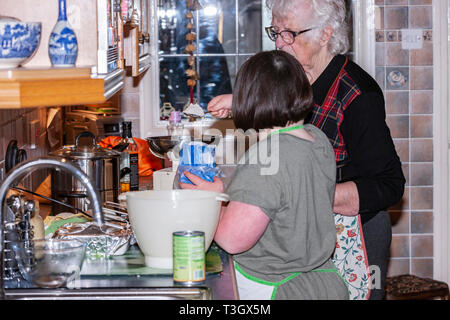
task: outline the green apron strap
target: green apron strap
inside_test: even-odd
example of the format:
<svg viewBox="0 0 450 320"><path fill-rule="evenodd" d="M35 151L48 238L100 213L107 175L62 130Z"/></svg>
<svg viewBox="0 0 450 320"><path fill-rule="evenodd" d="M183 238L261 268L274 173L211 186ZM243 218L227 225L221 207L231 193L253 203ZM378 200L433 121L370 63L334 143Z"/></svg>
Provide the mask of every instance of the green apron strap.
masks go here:
<svg viewBox="0 0 450 320"><path fill-rule="evenodd" d="M268 136L271 136L275 134L285 133L297 130L303 129L306 126L302 125L296 125L298 126L289 127L280 129L273 132Z"/></svg>
<svg viewBox="0 0 450 320"><path fill-rule="evenodd" d="M297 272L292 274L284 279L278 282L272 282L261 279L248 274L241 268L237 262L233 262L235 263L235 268L241 275L250 280L263 285L269 286L273 286L274 288L273 292L272 293L271 300L274 300L276 296L278 288L282 285L295 278L302 274L301 272ZM336 268L333 269L320 269L312 270L309 272L328 273L337 273L342 280L342 277Z"/></svg>
<svg viewBox="0 0 450 320"><path fill-rule="evenodd" d="M242 269L238 264L239 263L235 262L235 266L236 270L240 273L246 278L257 283L268 286L273 286L274 288L273 292L272 293L271 300L274 300L279 286L295 278L301 274L301 272L294 273L282 280L278 282L272 282L268 281L252 276L248 274L244 271Z"/></svg>

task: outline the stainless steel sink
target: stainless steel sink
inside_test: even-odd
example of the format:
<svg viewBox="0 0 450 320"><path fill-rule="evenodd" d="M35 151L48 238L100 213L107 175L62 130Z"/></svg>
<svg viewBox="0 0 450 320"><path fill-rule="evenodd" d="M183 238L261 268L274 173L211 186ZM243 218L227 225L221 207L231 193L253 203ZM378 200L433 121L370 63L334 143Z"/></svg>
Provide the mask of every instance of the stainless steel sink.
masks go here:
<svg viewBox="0 0 450 320"><path fill-rule="evenodd" d="M211 289L206 287L161 287L159 288L109 288L97 289L93 288L85 289L6 289L6 299L17 300L212 300L212 294Z"/></svg>

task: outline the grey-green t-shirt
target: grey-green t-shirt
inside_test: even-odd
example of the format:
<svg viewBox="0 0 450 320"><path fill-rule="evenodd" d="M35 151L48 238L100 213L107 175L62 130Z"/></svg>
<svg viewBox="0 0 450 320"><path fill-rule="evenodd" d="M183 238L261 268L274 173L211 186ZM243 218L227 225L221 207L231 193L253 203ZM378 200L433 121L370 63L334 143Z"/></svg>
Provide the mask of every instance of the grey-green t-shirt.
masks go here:
<svg viewBox="0 0 450 320"><path fill-rule="evenodd" d="M270 219L270 223L261 238L250 250L234 256L234 260L249 274L267 281L279 281L294 272L307 272L328 264L336 243L336 232L332 208L334 196L336 167L333 148L324 133L309 123L305 128L315 136L315 141L311 142L288 134L278 134L279 143L277 145L277 135L270 137L255 144L245 153L246 163L238 165L227 190L231 200L258 206ZM271 159L270 165L258 164L258 154L265 151L261 144L265 143L267 148L266 158ZM277 166L273 161L278 161L278 170L275 170ZM264 167L267 171L262 174Z"/></svg>

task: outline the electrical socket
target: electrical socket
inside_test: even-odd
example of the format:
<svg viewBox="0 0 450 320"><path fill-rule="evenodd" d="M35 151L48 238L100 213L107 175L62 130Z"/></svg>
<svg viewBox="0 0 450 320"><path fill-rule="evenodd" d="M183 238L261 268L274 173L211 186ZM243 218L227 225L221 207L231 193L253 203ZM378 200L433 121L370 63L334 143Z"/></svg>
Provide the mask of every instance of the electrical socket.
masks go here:
<svg viewBox="0 0 450 320"><path fill-rule="evenodd" d="M415 50L422 49L423 47L423 30L421 29L404 29L401 31L402 35L402 49L405 50Z"/></svg>

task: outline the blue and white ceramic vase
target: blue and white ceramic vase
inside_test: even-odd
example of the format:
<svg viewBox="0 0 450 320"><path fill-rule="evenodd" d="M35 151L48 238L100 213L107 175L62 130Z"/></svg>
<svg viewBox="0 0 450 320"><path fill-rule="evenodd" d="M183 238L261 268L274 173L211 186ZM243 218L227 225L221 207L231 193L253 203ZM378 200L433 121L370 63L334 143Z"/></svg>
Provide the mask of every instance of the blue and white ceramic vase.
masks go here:
<svg viewBox="0 0 450 320"><path fill-rule="evenodd" d="M59 0L59 13L58 20L49 38L49 56L53 67L71 67L75 66L78 53L78 47L76 35L70 26L67 19L66 0Z"/></svg>

